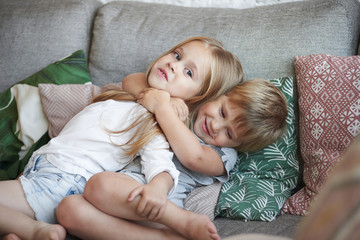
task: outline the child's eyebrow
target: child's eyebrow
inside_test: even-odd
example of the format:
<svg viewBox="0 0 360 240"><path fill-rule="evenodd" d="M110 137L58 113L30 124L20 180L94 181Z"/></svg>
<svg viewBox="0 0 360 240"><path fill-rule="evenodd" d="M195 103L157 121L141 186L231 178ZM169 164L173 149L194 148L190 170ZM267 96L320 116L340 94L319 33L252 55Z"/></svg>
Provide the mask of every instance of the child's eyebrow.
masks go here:
<svg viewBox="0 0 360 240"><path fill-rule="evenodd" d="M182 54L184 52L183 47L179 46L181 47L179 47L176 49L174 50L177 51L175 50L180 51Z"/></svg>

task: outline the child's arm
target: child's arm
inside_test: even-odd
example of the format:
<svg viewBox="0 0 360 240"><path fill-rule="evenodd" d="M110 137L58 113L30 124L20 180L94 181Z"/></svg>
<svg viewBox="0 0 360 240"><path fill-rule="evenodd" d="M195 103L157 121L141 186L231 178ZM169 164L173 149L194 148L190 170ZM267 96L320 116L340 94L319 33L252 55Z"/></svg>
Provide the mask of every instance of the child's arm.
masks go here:
<svg viewBox="0 0 360 240"><path fill-rule="evenodd" d="M186 167L194 171L213 176L218 176L226 173L222 160L216 151L210 147L202 145L193 133L189 129L179 118L172 108L170 101L170 95L164 91L153 89L148 89L139 96L138 102L144 106L156 116L157 121L169 142L171 147L181 163Z"/></svg>
<svg viewBox="0 0 360 240"><path fill-rule="evenodd" d="M144 89L149 87L149 85L148 85L145 73L134 73L125 77L122 81L122 89L127 92L134 96L137 96Z"/></svg>
<svg viewBox="0 0 360 240"><path fill-rule="evenodd" d="M149 220L156 220L162 217L164 213L166 206L168 193L173 185L173 179L168 172L162 172L155 176L150 183L140 186L136 188L129 194L128 201L132 201L138 196L140 196L140 200L137 207L137 213L141 216L146 218Z"/></svg>

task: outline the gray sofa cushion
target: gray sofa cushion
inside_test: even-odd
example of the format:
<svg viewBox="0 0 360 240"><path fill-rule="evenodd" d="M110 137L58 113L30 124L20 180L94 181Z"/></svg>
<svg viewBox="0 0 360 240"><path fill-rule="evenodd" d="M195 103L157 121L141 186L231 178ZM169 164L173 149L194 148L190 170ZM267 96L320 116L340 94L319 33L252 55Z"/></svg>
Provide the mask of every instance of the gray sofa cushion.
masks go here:
<svg viewBox="0 0 360 240"><path fill-rule="evenodd" d="M270 78L275 78L294 75L293 64L293 56L298 55L305 55L313 53L324 53L336 55L353 55L357 53L359 33L359 2L355 0L313 0L302 2L294 2L248 9L189 8L177 6L132 2L111 2L100 9L94 24L94 33L89 62L90 71L94 82L99 85L111 82L120 82L125 75L136 72L144 72L153 59L177 43L191 36L202 35L214 37L223 42L225 46L239 57L243 64L246 79L255 77Z"/></svg>
<svg viewBox="0 0 360 240"><path fill-rule="evenodd" d="M0 91L2 91L18 81L22 80L53 62L57 60L65 57L78 50L83 50L87 52L90 44L91 28L96 9L101 5L97 0L33 0L22 1L22 0L0 1L0 40L1 44L0 77Z"/></svg>
<svg viewBox="0 0 360 240"><path fill-rule="evenodd" d="M223 238L234 235L251 233L268 234L276 236L279 236L293 238L294 234L296 231L297 227L300 222L302 218L302 216L285 214L278 216L276 220L271 222L255 221L251 221L245 222L241 220L237 220L224 218L216 218L214 222L217 228L219 235Z"/></svg>

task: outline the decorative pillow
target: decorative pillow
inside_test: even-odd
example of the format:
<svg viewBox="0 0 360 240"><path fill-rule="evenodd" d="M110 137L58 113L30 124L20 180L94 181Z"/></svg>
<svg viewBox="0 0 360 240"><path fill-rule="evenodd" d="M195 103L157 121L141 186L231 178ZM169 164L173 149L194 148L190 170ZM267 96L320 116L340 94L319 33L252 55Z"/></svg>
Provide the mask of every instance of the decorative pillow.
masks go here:
<svg viewBox="0 0 360 240"><path fill-rule="evenodd" d="M306 217L301 218L301 222L298 226L294 239L314 239L318 240L331 239L358 239L360 235L360 206L359 202L360 196L360 136L350 146L342 157L341 161L334 169L314 201L311 205L309 213Z"/></svg>
<svg viewBox="0 0 360 240"><path fill-rule="evenodd" d="M43 109L46 115L49 122L49 126L48 133L51 138L57 136L69 120L91 102L91 99L100 92L100 87L90 84L83 85L81 84L65 84L61 85L49 84L39 84L39 90Z"/></svg>
<svg viewBox="0 0 360 240"><path fill-rule="evenodd" d="M299 173L299 166L297 158L297 135L295 123L293 88L293 79L288 77L270 80L273 83L283 92L288 101L288 115L286 120L288 125L288 129L283 138L259 151L246 153L239 152L238 160L235 166L231 172L231 177L229 181L223 184L215 211L215 215L229 218L249 220L255 220L270 221L274 220L279 213L283 205L290 196L292 191L296 186Z"/></svg>
<svg viewBox="0 0 360 240"><path fill-rule="evenodd" d="M311 202L316 196L325 181L328 177L330 171L333 167L339 161L340 157L353 139L360 133L360 56L340 57L322 54L314 54L312 55L295 57L295 69L298 82L299 99L300 145L301 154L304 161L304 166L303 179L306 186L301 189L288 200L284 206L282 212L292 214L305 215Z"/></svg>
<svg viewBox="0 0 360 240"><path fill-rule="evenodd" d="M49 84L39 84L39 91L43 109L49 122L49 127L48 131L50 138L57 136L69 120L79 112L86 106L91 102L92 98L104 91L107 87L112 86L121 87L121 83L117 83L115 84L109 84L102 87L101 88L95 85L91 84L65 84L61 85Z"/></svg>
<svg viewBox="0 0 360 240"><path fill-rule="evenodd" d="M183 203L184 205L184 209L200 214L204 214L208 216L209 217L211 221L213 221L215 217L214 213L214 209L218 200L218 198L222 184L221 182L217 181L215 183L207 186L197 187L199 188L194 189L184 201Z"/></svg>
<svg viewBox="0 0 360 240"><path fill-rule="evenodd" d="M53 83L57 84L70 83L82 83L91 82L90 77L88 72L87 63L84 52L80 50L67 57L48 66L38 72L14 85L10 88L0 93L0 180L11 179L15 179L22 171L33 151L46 143L49 139L47 132L48 128L48 122L43 112L40 100L39 92L37 86L41 83Z"/></svg>

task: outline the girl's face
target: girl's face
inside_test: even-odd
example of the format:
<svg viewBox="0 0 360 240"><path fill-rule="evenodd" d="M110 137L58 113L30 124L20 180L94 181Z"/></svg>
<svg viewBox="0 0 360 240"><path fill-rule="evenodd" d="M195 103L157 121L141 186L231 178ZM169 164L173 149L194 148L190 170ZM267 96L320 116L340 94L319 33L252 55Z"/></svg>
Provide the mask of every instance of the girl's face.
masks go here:
<svg viewBox="0 0 360 240"><path fill-rule="evenodd" d="M151 87L164 90L170 93L171 96L187 99L198 94L205 78L210 71L210 65L211 53L210 49L206 48L205 44L199 41L191 41L174 50L173 52L164 56L157 60L151 69L148 78L148 83Z"/></svg>
<svg viewBox="0 0 360 240"><path fill-rule="evenodd" d="M194 124L194 131L197 136L202 139L205 143L216 146L223 147L235 147L239 145L240 136L235 130L234 122L234 118L239 114L241 114L240 110L236 109L236 115L231 109L231 104L229 101L227 96L223 95L217 99L204 104L199 110Z"/></svg>

